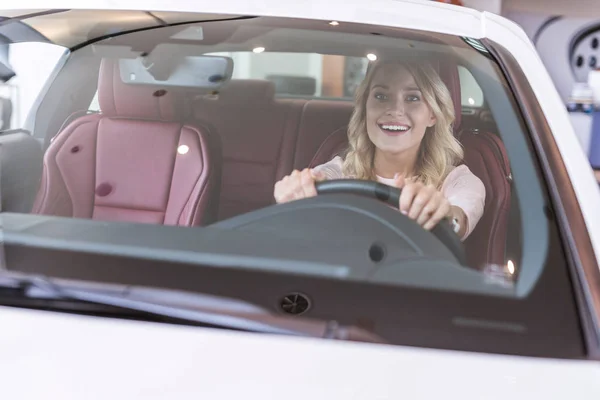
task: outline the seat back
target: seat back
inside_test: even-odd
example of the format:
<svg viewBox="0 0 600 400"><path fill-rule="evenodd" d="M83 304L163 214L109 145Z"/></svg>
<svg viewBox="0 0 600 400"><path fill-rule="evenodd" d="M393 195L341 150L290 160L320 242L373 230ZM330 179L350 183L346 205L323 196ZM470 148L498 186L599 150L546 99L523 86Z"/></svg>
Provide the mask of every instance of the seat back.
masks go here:
<svg viewBox="0 0 600 400"><path fill-rule="evenodd" d="M478 268L482 268L487 264L505 264L506 238L510 206L511 191L510 184L510 168L503 143L497 136L490 133L469 130L464 132L460 132L460 117L461 113L460 90L460 84L457 66L451 59L439 61L437 66L441 77L451 93L457 118L453 126L455 134L462 143L465 155L463 161L475 175L481 179L486 189L486 202L483 215L475 229L465 242L469 265ZM347 135L347 127L335 130L324 140L310 162L308 167L314 167L330 160L337 155L342 155L348 146Z"/></svg>
<svg viewBox="0 0 600 400"><path fill-rule="evenodd" d="M504 145L498 136L488 132L482 132L475 130L466 130L460 134L459 138L464 148L464 162L474 174L480 178L486 188L486 199L484 212L478 224L466 240L467 257L469 265L482 268L489 264L504 265L506 261L506 246L508 222L511 203L511 177L510 166Z"/></svg>
<svg viewBox="0 0 600 400"><path fill-rule="evenodd" d="M220 197L219 216L220 220L267 206L274 203L273 188L276 181L284 176L292 167L294 147L299 123L299 115L306 100L275 100L274 95L275 89L273 83L265 80L243 79L233 79L221 88L217 96L198 95L192 105L195 118L208 121L216 127L221 138L223 149L223 178Z"/></svg>
<svg viewBox="0 0 600 400"><path fill-rule="evenodd" d="M300 125L298 129L298 136L294 159L294 168L300 170L308 166L315 155L319 153L319 149L326 143L328 138L332 132L341 131L343 137L345 137L348 124L354 107L353 102L346 101L309 100L303 108ZM321 151L320 154L334 154ZM344 149L347 141L342 142Z"/></svg>
<svg viewBox="0 0 600 400"><path fill-rule="evenodd" d="M210 223L215 218L220 180L219 150L206 129L182 123L184 116L178 114L178 94L166 88L126 85L120 79L118 62L104 59L101 64L99 76L98 95L101 113L81 117L74 120L55 136L45 154L41 186L32 213L113 221L122 221L189 226Z"/></svg>

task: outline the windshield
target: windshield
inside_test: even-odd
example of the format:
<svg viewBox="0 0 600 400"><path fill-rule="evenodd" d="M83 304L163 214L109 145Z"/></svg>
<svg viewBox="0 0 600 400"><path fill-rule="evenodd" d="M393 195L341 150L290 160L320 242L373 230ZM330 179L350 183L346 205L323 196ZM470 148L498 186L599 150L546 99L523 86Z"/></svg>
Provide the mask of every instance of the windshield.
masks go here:
<svg viewBox="0 0 600 400"><path fill-rule="evenodd" d="M13 22L41 34L39 38L14 40L4 44L16 76L0 86L2 106L2 220L6 269L59 277L226 295L260 305L274 312L345 321L372 330L394 342L425 343L418 322L400 334L392 328L402 318L413 318L409 310L420 310L422 321L434 328L483 333L491 351L516 352L535 341L537 333L553 328L574 336L577 328L559 238L546 210L547 196L516 98L494 58L480 41L470 38L359 24L279 18L173 14L127 20L125 13L66 11ZM541 341L529 349L530 354L573 354L580 351L578 342L550 350ZM544 294L552 292L562 317L536 315ZM452 348L442 337L432 345ZM72 21L66 31L53 28ZM506 344L493 341L505 334ZM351 300L363 304L348 309ZM555 325L560 318L572 324Z"/></svg>

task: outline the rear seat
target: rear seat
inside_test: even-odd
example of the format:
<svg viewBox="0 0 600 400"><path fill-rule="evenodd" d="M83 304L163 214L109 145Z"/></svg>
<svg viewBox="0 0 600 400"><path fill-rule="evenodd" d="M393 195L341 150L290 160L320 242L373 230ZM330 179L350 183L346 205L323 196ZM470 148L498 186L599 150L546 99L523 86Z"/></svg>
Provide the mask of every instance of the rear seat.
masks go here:
<svg viewBox="0 0 600 400"><path fill-rule="evenodd" d="M274 96L274 84L268 81L258 80L233 80L220 90L218 96L198 96L192 103L194 118L211 122L221 137L223 156L222 183L218 218L221 220L273 204L273 184L291 170L293 161L292 157L280 157L281 154L293 154L301 110L305 100L275 101Z"/></svg>
<svg viewBox="0 0 600 400"><path fill-rule="evenodd" d="M294 161L293 168L299 170L308 167L321 146L332 133L338 131L342 131L345 135L347 130L347 126L353 110L353 102L347 101L310 100L305 103L298 132L297 142L294 153ZM325 159L323 162L330 161Z"/></svg>
<svg viewBox="0 0 600 400"><path fill-rule="evenodd" d="M220 220L274 204L273 189L275 183L293 170L307 167L322 142L336 129L345 129L352 111L352 103L348 101L333 101L293 99L274 99L275 86L270 80L238 79L231 81L219 91L218 96L198 96L192 103L194 118L210 122L215 127L221 138L223 153L223 166L219 216Z"/></svg>

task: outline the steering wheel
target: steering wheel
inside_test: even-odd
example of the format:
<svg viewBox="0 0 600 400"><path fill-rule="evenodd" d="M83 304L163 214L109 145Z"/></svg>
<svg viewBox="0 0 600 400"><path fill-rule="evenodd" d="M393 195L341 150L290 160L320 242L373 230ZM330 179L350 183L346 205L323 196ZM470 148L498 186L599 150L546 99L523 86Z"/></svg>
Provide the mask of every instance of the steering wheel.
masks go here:
<svg viewBox="0 0 600 400"><path fill-rule="evenodd" d="M339 180L331 180L315 183L316 191L318 195L329 194L352 194L374 198L382 201L398 209L401 190L397 188L374 181L349 179L341 179ZM447 220L442 219L430 232L448 248L462 265L466 265L466 258L463 245L458 235L456 234ZM399 214L407 218L403 214Z"/></svg>

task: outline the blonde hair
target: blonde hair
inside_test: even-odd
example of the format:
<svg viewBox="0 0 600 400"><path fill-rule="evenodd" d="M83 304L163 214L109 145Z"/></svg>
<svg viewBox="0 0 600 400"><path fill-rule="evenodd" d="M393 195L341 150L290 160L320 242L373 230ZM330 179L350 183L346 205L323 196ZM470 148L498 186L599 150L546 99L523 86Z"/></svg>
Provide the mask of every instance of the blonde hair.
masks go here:
<svg viewBox="0 0 600 400"><path fill-rule="evenodd" d="M423 96L424 100L431 109L436 118L435 125L427 129L421 143L414 172L414 177L425 184L431 184L439 188L448 174L463 158L463 150L459 141L454 137L452 125L455 119L454 107L450 92L430 63L421 61L397 61L393 63L403 67L412 75ZM344 175L358 179L368 179L375 180L374 163L375 146L371 141L367 133L366 120L366 104L374 75L384 63L380 62L370 66L364 79L356 90L355 99L355 107L348 126L348 134L349 146L346 153L343 165Z"/></svg>

